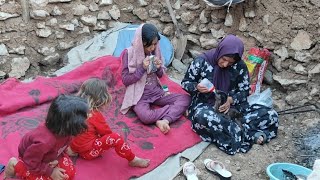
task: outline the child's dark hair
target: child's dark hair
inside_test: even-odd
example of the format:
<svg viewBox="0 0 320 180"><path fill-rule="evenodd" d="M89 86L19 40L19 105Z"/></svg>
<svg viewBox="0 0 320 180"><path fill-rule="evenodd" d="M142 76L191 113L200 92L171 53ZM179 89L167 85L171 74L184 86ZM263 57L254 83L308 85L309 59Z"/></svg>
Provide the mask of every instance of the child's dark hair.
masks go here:
<svg viewBox="0 0 320 180"><path fill-rule="evenodd" d="M107 86L106 82L98 78L90 78L84 82L80 88L78 95L79 96L83 98L87 99L89 106L90 110L95 110L100 108L101 106L106 105L110 103L112 98L110 94L108 93Z"/></svg>
<svg viewBox="0 0 320 180"><path fill-rule="evenodd" d="M49 108L48 113L45 124L48 129L54 134L65 137L66 136L74 136L81 133L87 129L86 121L88 112L89 112L89 108L87 102L83 99L79 97L66 95L60 95L52 102Z"/></svg>
<svg viewBox="0 0 320 180"><path fill-rule="evenodd" d="M144 24L142 27L142 39L144 47L150 47L148 46L152 45L153 40L156 38L159 40L160 40L160 36L157 29L154 25L150 24Z"/></svg>

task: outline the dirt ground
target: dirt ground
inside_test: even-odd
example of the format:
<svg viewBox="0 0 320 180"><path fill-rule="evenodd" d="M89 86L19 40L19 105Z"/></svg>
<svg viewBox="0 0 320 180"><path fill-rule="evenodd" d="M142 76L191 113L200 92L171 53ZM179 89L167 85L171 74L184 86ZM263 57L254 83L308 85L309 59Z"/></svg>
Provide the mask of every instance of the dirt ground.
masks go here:
<svg viewBox="0 0 320 180"><path fill-rule="evenodd" d="M275 162L288 162L298 164L307 167L311 169L315 159L319 159L320 145L320 139L318 136L318 130L320 126L320 113L314 111L310 112L282 115L278 116L280 124L278 132L278 136L269 143L262 146L260 145L254 145L248 153L238 153L232 156L225 153L218 149L215 145L211 144L207 148L194 162L199 171L198 172L198 178L205 180L217 180L220 178L212 174L205 168L203 161L208 158L222 162L226 167L233 174L232 179L235 180L265 180L269 178L266 172L267 166ZM286 106L284 102L285 94L271 87L273 95L275 109L278 111L291 108L290 106ZM179 80L182 79L182 75L175 72L169 69L169 75L174 78ZM186 178L181 171L173 180L184 180ZM311 108L305 107L300 110L306 110ZM182 165L188 160L183 160L181 164ZM318 111L320 106L318 102ZM265 89L268 86L264 85Z"/></svg>

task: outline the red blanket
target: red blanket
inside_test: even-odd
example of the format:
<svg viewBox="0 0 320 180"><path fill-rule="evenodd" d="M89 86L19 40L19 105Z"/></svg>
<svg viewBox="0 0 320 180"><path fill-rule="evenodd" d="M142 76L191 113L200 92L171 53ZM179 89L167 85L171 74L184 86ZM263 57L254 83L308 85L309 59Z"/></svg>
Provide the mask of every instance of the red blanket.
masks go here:
<svg viewBox="0 0 320 180"><path fill-rule="evenodd" d="M39 77L35 81L28 83L23 83L14 79L9 79L0 85L0 163L5 165L10 157L18 155L17 148L21 137L27 132L33 129L43 122L46 115L48 106L52 99L63 93L71 94L77 92L83 81L91 77L99 77L107 81L113 99L112 104L107 108L103 112L110 127L116 132L120 133L136 154L137 156L151 159L151 163L149 167L144 169L129 167L126 160L117 156L113 149L104 153L102 157L89 161L78 158L74 159L77 170L76 180L101 179L128 179L131 177L138 177L150 171L162 163L165 159L174 154L176 154L199 142L200 138L190 129L191 123L184 117L172 124L171 130L167 135L163 135L154 125L147 126L142 124L131 110L125 115L120 114L120 107L125 92L125 88L121 80L119 68L121 63L118 57L106 56L84 64L78 68L62 76L50 78ZM166 76L161 79L162 84L167 84L171 92L184 92L179 85L173 82Z"/></svg>

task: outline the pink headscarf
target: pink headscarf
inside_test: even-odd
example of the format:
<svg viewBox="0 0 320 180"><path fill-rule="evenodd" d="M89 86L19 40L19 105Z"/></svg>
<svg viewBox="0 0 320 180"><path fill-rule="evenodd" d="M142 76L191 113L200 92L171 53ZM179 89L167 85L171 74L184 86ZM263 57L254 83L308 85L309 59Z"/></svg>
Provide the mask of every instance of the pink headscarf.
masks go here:
<svg viewBox="0 0 320 180"><path fill-rule="evenodd" d="M142 28L143 24L137 28L131 47L127 48L128 52L128 65L129 73L133 73L139 65L141 65L146 56L144 52L144 48L142 40ZM128 86L127 86L125 94L121 108L121 113L125 114L132 106L136 105L139 100L141 99L144 89L146 83L147 73L145 73L140 80L135 83ZM163 61L161 55L159 42L158 42L155 49L155 53L154 55Z"/></svg>

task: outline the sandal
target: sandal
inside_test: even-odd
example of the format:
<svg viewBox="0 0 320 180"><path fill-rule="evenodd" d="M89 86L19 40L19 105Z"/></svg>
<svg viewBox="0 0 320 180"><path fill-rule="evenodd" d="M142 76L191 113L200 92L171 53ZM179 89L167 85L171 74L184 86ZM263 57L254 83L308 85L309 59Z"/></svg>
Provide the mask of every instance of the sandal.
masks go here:
<svg viewBox="0 0 320 180"><path fill-rule="evenodd" d="M183 174L186 176L187 180L198 180L197 173L197 169L193 163L191 162L186 162L183 166Z"/></svg>
<svg viewBox="0 0 320 180"><path fill-rule="evenodd" d="M222 165L224 164L218 161L214 161L210 159L205 159L204 162L204 164L207 170L218 176L219 176L220 180L230 180L232 175L232 173L226 169L224 165Z"/></svg>
<svg viewBox="0 0 320 180"><path fill-rule="evenodd" d="M261 145L265 144L267 140L267 137L265 133L260 131L259 131L255 133L254 136L254 143ZM257 142L261 136L263 137L263 141L260 143Z"/></svg>

